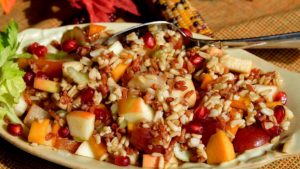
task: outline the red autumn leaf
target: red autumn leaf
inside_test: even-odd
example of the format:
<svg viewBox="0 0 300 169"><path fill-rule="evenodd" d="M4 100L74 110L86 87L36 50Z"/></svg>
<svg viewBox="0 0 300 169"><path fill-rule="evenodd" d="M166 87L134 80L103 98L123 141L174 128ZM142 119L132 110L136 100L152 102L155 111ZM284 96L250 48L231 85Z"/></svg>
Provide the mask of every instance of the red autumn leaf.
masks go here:
<svg viewBox="0 0 300 169"><path fill-rule="evenodd" d="M1 5L5 13L5 14L9 14L12 9L12 8L16 2L16 0L0 0Z"/></svg>
<svg viewBox="0 0 300 169"><path fill-rule="evenodd" d="M140 13L139 13L137 8L135 4L132 1L128 0L116 0L115 3L115 7L119 8L123 10L138 16L140 16Z"/></svg>
<svg viewBox="0 0 300 169"><path fill-rule="evenodd" d="M133 14L138 16L140 15L135 4L130 0L69 0L69 1L74 8L83 9L81 8L86 8L89 14L91 23L92 22L109 22L110 14L115 12L117 8Z"/></svg>

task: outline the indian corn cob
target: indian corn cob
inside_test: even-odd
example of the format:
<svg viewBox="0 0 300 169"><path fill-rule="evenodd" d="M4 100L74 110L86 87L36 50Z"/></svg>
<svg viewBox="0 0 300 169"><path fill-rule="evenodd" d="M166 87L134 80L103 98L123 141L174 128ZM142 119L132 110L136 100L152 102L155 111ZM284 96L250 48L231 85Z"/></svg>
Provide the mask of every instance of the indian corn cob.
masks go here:
<svg viewBox="0 0 300 169"><path fill-rule="evenodd" d="M198 11L193 8L188 0L157 0L158 5L161 9L163 17L168 21L172 22L173 23L182 28L184 28L196 33L199 33L205 35L209 35L209 37L212 33L212 32L204 22Z"/></svg>

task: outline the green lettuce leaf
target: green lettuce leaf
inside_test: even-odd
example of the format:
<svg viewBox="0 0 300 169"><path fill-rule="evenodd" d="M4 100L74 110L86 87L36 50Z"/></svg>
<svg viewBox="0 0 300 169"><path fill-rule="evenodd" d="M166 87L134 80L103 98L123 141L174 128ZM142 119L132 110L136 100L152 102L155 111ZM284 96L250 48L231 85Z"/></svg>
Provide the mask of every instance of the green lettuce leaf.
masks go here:
<svg viewBox="0 0 300 169"><path fill-rule="evenodd" d="M26 87L25 83L23 79L24 72L18 68L18 64L14 62L18 57L22 55L15 55L19 45L17 38L18 30L18 25L12 20L4 31L0 33L0 121L6 116L13 122L23 124L20 120L16 115L13 108L15 104L19 101L20 96Z"/></svg>

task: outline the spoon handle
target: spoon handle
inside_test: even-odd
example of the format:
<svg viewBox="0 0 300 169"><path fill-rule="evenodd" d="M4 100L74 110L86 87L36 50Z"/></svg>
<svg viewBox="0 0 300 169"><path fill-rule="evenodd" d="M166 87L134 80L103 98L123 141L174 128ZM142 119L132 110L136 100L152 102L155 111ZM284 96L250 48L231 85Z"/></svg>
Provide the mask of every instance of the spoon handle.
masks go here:
<svg viewBox="0 0 300 169"><path fill-rule="evenodd" d="M300 32L291 32L293 33L280 34L276 35L264 36L252 38L236 39L221 40L218 42L220 42L225 46L240 48L300 48Z"/></svg>

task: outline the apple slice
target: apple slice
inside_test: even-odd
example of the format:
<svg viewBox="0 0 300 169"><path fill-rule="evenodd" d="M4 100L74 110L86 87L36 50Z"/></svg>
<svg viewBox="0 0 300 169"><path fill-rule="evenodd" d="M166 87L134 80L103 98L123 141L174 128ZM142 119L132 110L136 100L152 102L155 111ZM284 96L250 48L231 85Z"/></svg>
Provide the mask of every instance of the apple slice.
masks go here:
<svg viewBox="0 0 300 169"><path fill-rule="evenodd" d="M233 71L241 73L250 73L250 72L252 68L252 61L250 60L238 58L232 56L226 55L225 55L221 57L220 62L230 70Z"/></svg>
<svg viewBox="0 0 300 169"><path fill-rule="evenodd" d="M37 105L35 104L33 104L30 108L27 114L24 119L24 124L29 127L35 119L36 120L41 120L46 119L50 117L47 111L46 111Z"/></svg>
<svg viewBox="0 0 300 169"><path fill-rule="evenodd" d="M83 68L83 64L78 61L71 61L63 63L62 68L63 75L68 77L69 75L68 68L72 67L73 68L77 71L81 71Z"/></svg>
<svg viewBox="0 0 300 169"><path fill-rule="evenodd" d="M183 91L182 90L178 90L176 89L172 90L171 95L171 97L176 98L180 98L184 99L185 94L186 94L191 91L193 91L192 95L187 98L186 100L189 106L189 107L193 107L195 105L196 99L196 93L194 85L191 79L186 78L177 76L175 79L176 82L180 81L184 81L185 83L185 87L186 85L187 89Z"/></svg>
<svg viewBox="0 0 300 169"><path fill-rule="evenodd" d="M58 82L53 81L45 79L39 78L35 78L34 81L34 88L37 89L48 92L52 93L56 93L60 91L60 86Z"/></svg>
<svg viewBox="0 0 300 169"><path fill-rule="evenodd" d="M192 155L192 153L190 151L186 150L182 150L179 144L180 143L176 143L174 147L174 153L175 157L179 159L180 160L187 162L189 162Z"/></svg>
<svg viewBox="0 0 300 169"><path fill-rule="evenodd" d="M85 141L81 143L81 144L76 151L75 154L87 157L94 158L95 158L94 154L91 147L88 142L89 141Z"/></svg>
<svg viewBox="0 0 300 169"><path fill-rule="evenodd" d="M130 97L126 99L119 100L118 105L118 112L119 116L124 116L125 120L133 123L138 122L143 120L148 121L152 121L153 119L153 111L151 107L145 103L143 99L139 97Z"/></svg>
<svg viewBox="0 0 300 169"><path fill-rule="evenodd" d="M87 141L82 142L75 153L75 154L92 158L96 158L94 159L99 160L103 154L105 154L107 152L106 147L103 143L97 144L94 137L92 137Z"/></svg>
<svg viewBox="0 0 300 169"><path fill-rule="evenodd" d="M68 113L66 117L68 125L70 130L70 134L76 139L85 140L89 140L93 132L94 128L95 119L95 115L89 112L79 111L74 111L69 113Z"/></svg>
<svg viewBox="0 0 300 169"><path fill-rule="evenodd" d="M25 112L28 107L28 105L26 101L25 100L23 95L21 95L21 97L19 99L18 103L14 105L14 111L17 116L22 116Z"/></svg>
<svg viewBox="0 0 300 169"><path fill-rule="evenodd" d="M122 44L118 41L114 42L108 49L108 50L113 52L114 54L118 55L122 52L123 48Z"/></svg>
<svg viewBox="0 0 300 169"><path fill-rule="evenodd" d="M137 75L135 76L129 81L128 86L129 88L133 88L138 89L142 91L145 91L153 85L161 86L165 84L164 80L159 76L151 74L146 74L142 75Z"/></svg>

